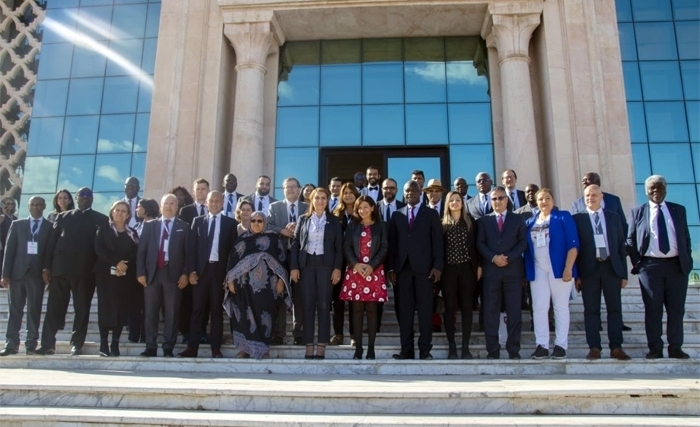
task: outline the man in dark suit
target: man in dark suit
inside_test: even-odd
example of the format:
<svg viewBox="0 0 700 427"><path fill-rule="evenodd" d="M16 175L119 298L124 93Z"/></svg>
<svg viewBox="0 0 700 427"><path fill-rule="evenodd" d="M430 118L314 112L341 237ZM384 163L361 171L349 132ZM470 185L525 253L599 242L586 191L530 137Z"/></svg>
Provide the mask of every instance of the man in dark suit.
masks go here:
<svg viewBox="0 0 700 427"><path fill-rule="evenodd" d="M379 202L383 196L381 188L380 189L381 176L379 172L379 169L373 166L369 166L366 172L366 176L368 181L368 185L360 190L360 195L367 195L374 199L375 202Z"/></svg>
<svg viewBox="0 0 700 427"><path fill-rule="evenodd" d="M472 197L467 194L469 188L466 179L460 176L456 178L453 184L453 190L458 192L462 196L465 207L468 201Z"/></svg>
<svg viewBox="0 0 700 427"><path fill-rule="evenodd" d="M525 193L526 192L516 189L517 181L517 175L513 169L506 169L502 174L502 183L506 190L506 195L508 196L511 207L509 211L514 211L527 204Z"/></svg>
<svg viewBox="0 0 700 427"><path fill-rule="evenodd" d="M690 356L682 350L683 338L683 320L688 283L688 277L693 267L690 238L685 208L681 205L665 201L667 186L665 178L659 175L652 175L645 180L645 188L649 201L632 209L629 230L626 243L627 251L633 265L632 274L638 274L645 310L645 326L649 350L646 359L663 358L662 322L664 306L666 307L667 325L668 355L672 358L686 359Z"/></svg>
<svg viewBox="0 0 700 427"><path fill-rule="evenodd" d="M258 176L256 183L256 192L243 198L253 203L254 211L259 211L267 214L270 204L276 202L277 200L269 195L271 184L271 179L265 175Z"/></svg>
<svg viewBox="0 0 700 427"><path fill-rule="evenodd" d="M124 186L124 197L122 200L126 202L130 207L130 211L131 215L130 220L128 226L132 228L136 227L138 223L142 221L136 214L139 200L142 199L138 195L140 188L140 183L137 178L132 176L126 179Z"/></svg>
<svg viewBox="0 0 700 427"><path fill-rule="evenodd" d="M377 204L377 208L379 211L382 221L388 224L394 212L401 209L407 205L396 198L398 188L395 180L391 178L387 178L382 183L382 199ZM377 308L377 332L380 332L384 303L378 303ZM394 306L397 320L398 318L398 304L394 304Z"/></svg>
<svg viewBox="0 0 700 427"><path fill-rule="evenodd" d="M528 184L525 188L525 194L526 204L515 210L514 212L522 216L523 216L524 221L538 214L539 210L537 206L535 195L539 191L539 187L535 184Z"/></svg>
<svg viewBox="0 0 700 427"><path fill-rule="evenodd" d="M43 197L35 196L29 199L29 218L14 221L10 227L3 264L2 288L8 288L9 310L5 348L0 352L0 356L6 356L12 354L17 354L20 343L20 331L25 303L27 307L27 335L25 345L26 354L33 354L36 348L39 336L38 331L42 307L45 282L42 277L42 266L52 225L42 217L46 205Z"/></svg>
<svg viewBox="0 0 700 427"><path fill-rule="evenodd" d="M423 188L423 192L428 195L428 207L438 212L439 218L442 218L444 211L444 194L448 191L442 187L440 180L436 179L430 179L427 186Z"/></svg>
<svg viewBox="0 0 700 427"><path fill-rule="evenodd" d="M492 181L489 174L485 172L481 172L476 175L475 181L477 185L478 195L468 200L467 205L466 205L468 213L476 220L492 212L492 208L489 197L489 193L491 192L492 185Z"/></svg>
<svg viewBox="0 0 700 427"><path fill-rule="evenodd" d="M84 187L79 189L76 197L78 208L61 213L57 218L49 237L42 275L45 283L50 281L46 315L42 329L41 348L36 350L36 354L53 354L55 350L56 334L59 328L64 322L70 298L72 294L75 313L71 341L73 355L81 355L87 332L91 304L95 289L94 265L97 258L94 242L96 231L100 226L107 225L109 220L107 216L91 209L93 201L93 193L91 189Z"/></svg>
<svg viewBox="0 0 700 427"><path fill-rule="evenodd" d="M236 192L237 186L237 178L234 174L230 173L224 177L222 184L224 188L223 200L224 206L223 211L226 216L230 218L234 218L237 205L239 200L243 199L244 195Z"/></svg>
<svg viewBox="0 0 700 427"><path fill-rule="evenodd" d="M423 187L425 183L425 176L423 171L417 169L412 171L411 180L417 182L421 191L422 191ZM422 204L428 204L428 195L424 193L421 193L420 198ZM406 199L404 198L402 203L407 203Z"/></svg>
<svg viewBox="0 0 700 427"><path fill-rule="evenodd" d="M421 188L416 181L409 181L403 186L404 196L407 206L395 212L389 222L389 256L386 262L390 281L395 284L395 303L400 305L399 312L399 320L401 343L401 352L392 356L396 359L415 359L413 326L414 310L418 311L420 337L418 343L421 359L426 360L432 359L430 352L432 345L432 329L431 318L433 310L433 286L440 278L444 263L444 254L442 228L437 212L420 203Z"/></svg>
<svg viewBox="0 0 700 427"><path fill-rule="evenodd" d="M221 345L223 337L223 300L224 294L222 284L225 278L229 254L237 237L237 221L224 215L222 211L224 201L221 193L217 191L211 191L207 197L207 206L209 213L205 216L194 218L189 237L189 254L188 258L189 282L192 288L193 300L193 307L190 325L190 332L193 337L199 337L202 333L202 325L206 323L204 317L207 312L211 314L211 330L209 336L209 341L213 358L222 358ZM179 357L198 357L199 339L190 339L186 350L178 354Z"/></svg>
<svg viewBox="0 0 700 427"><path fill-rule="evenodd" d="M178 218L186 222L190 227L195 217L203 216L208 213L206 206L206 198L210 190L209 182L203 178L199 178L194 181L193 193L195 200L195 202L189 205L182 207L179 212Z"/></svg>
<svg viewBox="0 0 700 427"><path fill-rule="evenodd" d="M140 354L145 357L155 357L157 353L157 340L160 311L162 307L164 312L163 351L165 357L173 357L173 349L177 340L177 330L182 291L188 284L188 267L187 262L189 227L187 223L177 218L177 196L167 193L161 200L161 217L147 222L144 226L140 238L137 255L137 280L144 288L144 309L146 340L146 350Z"/></svg>
<svg viewBox="0 0 700 427"><path fill-rule="evenodd" d="M584 317L587 342L590 350L586 358L590 360L601 359L601 339L600 334L601 318L600 309L602 292L605 298L607 312L609 345L611 357L620 360L631 360L623 350L621 291L627 284L625 235L621 220L618 215L601 207L602 193L599 186L591 184L583 192L588 210L572 215L577 227L580 247L577 258L579 276L576 280L576 290L582 294L584 306Z"/></svg>
<svg viewBox="0 0 700 427"><path fill-rule="evenodd" d="M628 232L628 225L623 207L619 197L610 193L604 192L601 207L606 210L616 213L622 221L625 234ZM582 179L582 186L584 190L589 185L594 184L602 188L600 176L597 172L587 172ZM582 197L573 202L571 214L582 212L586 212L586 204L583 196Z"/></svg>
<svg viewBox="0 0 700 427"><path fill-rule="evenodd" d="M487 359L500 359L500 347L498 335L501 307L505 305L508 336L506 346L510 359L520 359L520 342L522 326L521 314L522 288L524 277L524 267L522 256L527 247L525 223L521 216L514 214L508 210L508 199L505 188L496 186L490 194L490 201L494 212L479 219L477 225L477 248L483 259L483 294L482 298L487 355Z"/></svg>

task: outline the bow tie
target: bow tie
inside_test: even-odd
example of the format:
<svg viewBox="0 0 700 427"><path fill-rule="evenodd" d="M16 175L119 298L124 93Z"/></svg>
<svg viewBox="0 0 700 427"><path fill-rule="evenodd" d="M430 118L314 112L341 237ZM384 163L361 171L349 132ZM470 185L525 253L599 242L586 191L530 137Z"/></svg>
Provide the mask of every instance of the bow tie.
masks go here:
<svg viewBox="0 0 700 427"><path fill-rule="evenodd" d="M369 190L372 191L377 191L380 189L377 187L369 187Z"/></svg>

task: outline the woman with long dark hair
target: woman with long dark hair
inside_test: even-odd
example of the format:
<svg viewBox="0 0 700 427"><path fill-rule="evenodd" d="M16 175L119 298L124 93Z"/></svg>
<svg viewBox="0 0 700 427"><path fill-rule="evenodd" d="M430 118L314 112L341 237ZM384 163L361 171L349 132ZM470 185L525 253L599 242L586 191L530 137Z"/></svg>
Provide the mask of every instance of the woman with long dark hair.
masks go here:
<svg viewBox="0 0 700 427"><path fill-rule="evenodd" d="M55 222L57 216L61 213L70 210L75 209L73 197L69 190L65 189L62 189L57 191L53 199L53 204L54 210L48 215L47 219L51 222Z"/></svg>

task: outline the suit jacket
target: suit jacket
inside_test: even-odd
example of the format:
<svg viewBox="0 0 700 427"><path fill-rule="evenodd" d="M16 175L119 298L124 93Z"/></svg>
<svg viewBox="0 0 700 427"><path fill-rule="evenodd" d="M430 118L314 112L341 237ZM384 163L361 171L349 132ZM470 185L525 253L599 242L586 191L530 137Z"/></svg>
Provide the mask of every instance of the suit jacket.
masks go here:
<svg viewBox="0 0 700 427"><path fill-rule="evenodd" d="M525 204L513 212L522 216L524 220L526 220L539 213L539 209L537 207L533 207L528 204L530 203Z"/></svg>
<svg viewBox="0 0 700 427"><path fill-rule="evenodd" d="M153 282L157 268L157 263L160 246L162 219L155 219L149 221L144 224L137 252L137 277L146 276L149 284ZM186 222L177 218L172 218L173 222L170 228L170 233L168 241L168 251L169 261L166 267L170 281L177 282L181 275L185 275L189 274L187 261L189 232L190 228Z"/></svg>
<svg viewBox="0 0 700 427"><path fill-rule="evenodd" d="M95 237L95 250L97 255L97 259L95 265L95 274L109 274L111 267L115 266L122 260L128 261L127 267L127 274L132 281L135 279L137 247L137 243L133 243L132 249L125 258L126 252L120 256L119 241L118 237L108 223L108 225L100 226Z"/></svg>
<svg viewBox="0 0 700 427"><path fill-rule="evenodd" d="M209 230L211 224L210 215L206 215L195 218L191 227L188 244L189 248L188 257L188 271L197 273L200 278L203 274L208 263L213 241L213 235L210 239ZM220 217L218 251L219 265L222 272L226 271L230 251L238 236L237 228L238 224L236 220L226 216L222 210Z"/></svg>
<svg viewBox="0 0 700 427"><path fill-rule="evenodd" d="M586 279L592 276L596 269L597 255L597 249L594 236L595 232L592 226L589 213L585 211L573 215L573 219L576 224L579 240L579 249L576 262L578 269L579 277ZM603 212L606 226L607 248L613 269L620 279L627 279L626 258L625 235L621 220L617 214L604 208Z"/></svg>
<svg viewBox="0 0 700 427"><path fill-rule="evenodd" d="M243 197L245 198L242 199L249 201L254 207L254 211L255 211L259 210L255 202L257 193L254 193ZM268 195L269 199L269 205L273 205L271 204L278 201L274 198L273 197ZM269 211L269 206L268 209Z"/></svg>
<svg viewBox="0 0 700 427"><path fill-rule="evenodd" d="M435 211L438 212L439 218L442 219L444 212L446 202L444 198L442 198L440 203L439 208L440 209ZM427 204L426 206L431 209L435 210L429 205L431 204Z"/></svg>
<svg viewBox="0 0 700 427"><path fill-rule="evenodd" d="M7 240L10 228L13 221L17 219L13 217L5 215L4 221L0 225L0 259L4 257L5 247ZM2 272L0 269L0 275Z"/></svg>
<svg viewBox="0 0 700 427"><path fill-rule="evenodd" d="M649 203L647 202L632 209L630 220L631 222L626 241L627 253L631 260L633 267L631 271L633 275L639 273L639 265L648 249L651 236L650 221ZM683 274L689 275L693 267L692 251L685 207L678 204L666 201L666 204L671 214L675 230L681 268Z"/></svg>
<svg viewBox="0 0 700 427"><path fill-rule="evenodd" d="M383 195L380 184L378 184L377 187L379 188L378 193L377 199L374 201L378 202L382 200L383 199ZM368 195L369 189L369 185L360 190L360 195Z"/></svg>
<svg viewBox="0 0 700 427"><path fill-rule="evenodd" d="M31 221L27 218L17 220L12 222L9 231L5 247L5 254L2 265L2 271L3 277L13 279L11 280L20 279L27 273L36 277L35 279L41 280L42 268L44 264L47 251L48 242L53 225L46 218L42 221L34 241L37 242L37 255L29 255L27 252L27 243L33 241L31 231Z"/></svg>
<svg viewBox="0 0 700 427"><path fill-rule="evenodd" d="M324 244L323 265L334 268L342 269L343 265L343 238L340 220L328 212L326 214L326 224L324 230ZM297 222L291 249L290 269L298 269L306 266L308 236L311 220L310 216L302 215Z"/></svg>
<svg viewBox="0 0 700 427"><path fill-rule="evenodd" d="M381 220L388 223L388 220L389 219L385 218L386 208L386 203L383 199L378 202L377 203L377 208L379 209L380 217L383 219ZM406 204L398 200L397 199L395 203L396 205L396 209L392 214L399 210L400 209L406 206Z"/></svg>
<svg viewBox="0 0 700 427"><path fill-rule="evenodd" d="M494 278L513 277L524 277L524 268L522 256L527 247L526 228L523 218L519 215L508 212L504 221L503 230L499 233L496 213L492 213L482 217L477 222L477 248L483 259L482 265L484 277ZM508 259L508 265L504 267L498 267L492 261L495 255L504 254Z"/></svg>
<svg viewBox="0 0 700 427"><path fill-rule="evenodd" d="M50 270L53 276L72 275L91 275L94 271L94 267L97 257L94 244L95 235L99 227L108 224L109 220L107 216L92 209L84 211L74 209L58 214L49 238L47 251L43 268Z"/></svg>
<svg viewBox="0 0 700 427"><path fill-rule="evenodd" d="M369 261L359 260L360 252L359 243L362 231L364 227L360 222L353 220L348 226L344 240L344 251L345 257L350 267L352 267L359 262L369 264L374 270L385 261L388 251L388 233L386 225L383 221L378 221L371 225L370 224L371 241Z"/></svg>
<svg viewBox="0 0 700 427"><path fill-rule="evenodd" d="M467 201L467 211L473 218L477 220L483 216L488 215L493 212L492 206L491 206L490 202L487 204L486 211L482 211L481 207L480 192L476 196L472 198Z"/></svg>
<svg viewBox="0 0 700 427"><path fill-rule="evenodd" d="M245 196L241 193L235 192L236 199L234 204L233 205L231 210L231 214L232 216L229 218L234 218L237 205L237 203L241 201ZM228 204L228 200L227 196L224 191L223 193L222 191L223 203L222 212L226 215L227 206Z"/></svg>
<svg viewBox="0 0 700 427"><path fill-rule="evenodd" d="M625 212L623 209L621 201L618 196L603 192L603 198L604 210L610 211L616 213L619 217L622 223L625 236L628 232L628 225ZM582 212L587 212L584 198L582 197L573 202L571 214L574 214Z"/></svg>
<svg viewBox="0 0 700 427"><path fill-rule="evenodd" d="M579 245L578 236L576 225L568 211L560 210L555 206L550 213L549 222L549 243L548 247L552 271L555 278L562 278L569 250L575 247L578 251ZM535 278L535 264L534 247L530 233L538 217L532 217L526 221L527 231L526 235L528 247L524 257L526 270L526 276L528 281L533 281ZM577 268L575 262L572 269L572 277L578 277Z"/></svg>
<svg viewBox="0 0 700 427"><path fill-rule="evenodd" d="M426 193L422 192L421 197L421 204L427 205L428 203L428 197ZM404 198L403 197L401 201L405 206L406 202L405 197ZM401 190L400 188L399 190Z"/></svg>
<svg viewBox="0 0 700 427"><path fill-rule="evenodd" d="M409 227L409 206L404 207L394 213L389 223L389 256L387 260L387 270L400 272L407 263L413 272L419 274L429 274L432 268L442 271L444 264L444 251L442 229L438 213L420 202L412 228Z"/></svg>
<svg viewBox="0 0 700 427"><path fill-rule="evenodd" d="M194 219L200 216L200 212L198 210L196 203L194 203L183 207L179 210L178 218L185 222L190 226L192 225Z"/></svg>
<svg viewBox="0 0 700 427"><path fill-rule="evenodd" d="M528 204L525 195L524 191L516 189L516 192L519 203L519 206L522 207ZM509 207L510 211L514 211L515 207L509 197Z"/></svg>
<svg viewBox="0 0 700 427"><path fill-rule="evenodd" d="M289 218L287 209L287 205L283 199L270 204L267 215L268 219L268 228L278 234L289 222ZM296 215L298 224L299 219L308 209L308 204L301 201L297 202L298 209ZM291 238L284 236L280 237L285 248L287 248Z"/></svg>
<svg viewBox="0 0 700 427"><path fill-rule="evenodd" d="M128 226L135 228L137 223L139 223L143 220L134 214L138 210L138 202L142 199L137 195L134 199L134 206L135 210L133 215L129 222ZM129 198L125 196L125 197L120 200L124 201L128 204L130 204L129 199Z"/></svg>

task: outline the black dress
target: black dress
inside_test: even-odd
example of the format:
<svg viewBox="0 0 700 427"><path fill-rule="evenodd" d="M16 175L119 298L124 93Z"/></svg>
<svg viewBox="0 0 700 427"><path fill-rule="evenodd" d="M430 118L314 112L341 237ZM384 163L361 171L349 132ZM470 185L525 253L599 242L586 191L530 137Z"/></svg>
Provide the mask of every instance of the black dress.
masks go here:
<svg viewBox="0 0 700 427"><path fill-rule="evenodd" d="M98 326L109 328L121 328L127 324L131 296L141 287L136 280L136 264L137 242L131 237L136 236L136 232L132 230L132 236L125 232L117 232L108 225L99 228L95 238L95 247L98 257L95 267L98 302ZM110 273L111 267L115 267L120 260L128 260L128 268L125 275L119 277Z"/></svg>

